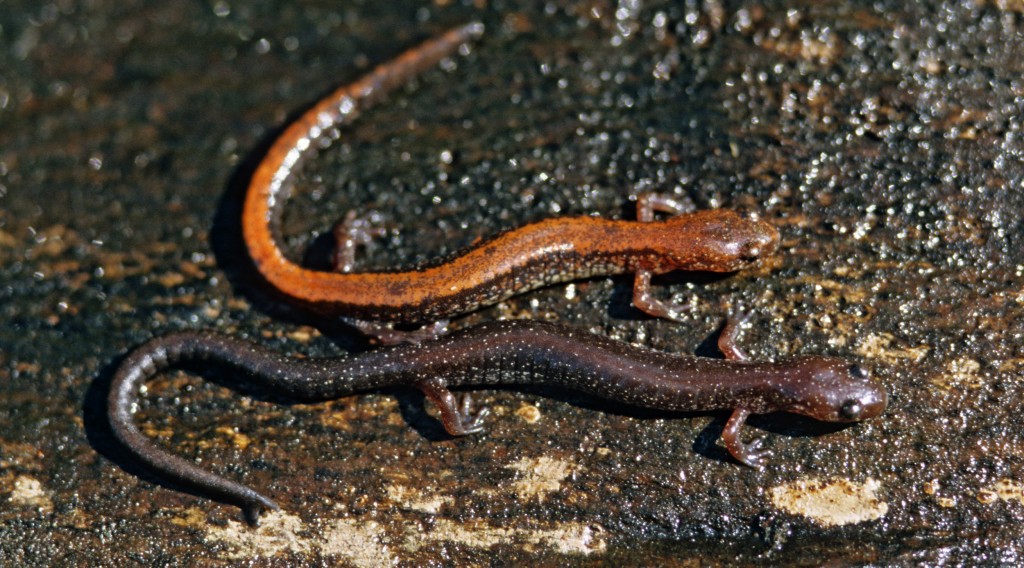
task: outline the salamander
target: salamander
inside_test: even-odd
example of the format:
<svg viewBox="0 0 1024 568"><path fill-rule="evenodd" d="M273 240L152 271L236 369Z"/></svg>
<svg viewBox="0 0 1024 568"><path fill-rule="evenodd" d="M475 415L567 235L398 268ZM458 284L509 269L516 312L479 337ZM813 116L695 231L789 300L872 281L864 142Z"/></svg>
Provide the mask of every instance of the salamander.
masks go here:
<svg viewBox="0 0 1024 568"><path fill-rule="evenodd" d="M246 191L242 214L243 238L256 268L273 290L286 300L327 316L340 316L387 343L408 339L400 334L391 337L384 322L418 324L442 321L415 338L434 336L447 319L546 285L597 276L635 274L633 305L653 316L678 320L687 306L658 300L651 292L651 276L676 270L730 272L750 267L777 250L779 233L769 223L722 209L696 211L669 195L646 193L637 196L637 221L584 217L551 218L509 230L443 263L411 270L367 273L354 272L355 248L370 243L380 232L352 212L334 228L337 245L334 271L310 270L288 259L278 245L276 236L284 203L291 194L298 166L368 106L482 33L482 25L474 23L453 29L377 67L366 76L327 95L282 131L254 171ZM666 219L655 219L657 211L672 215Z"/></svg>
<svg viewBox="0 0 1024 568"><path fill-rule="evenodd" d="M547 323L523 321L490 322L422 343L399 345L336 358L293 359L249 341L203 332L180 332L150 340L125 358L113 376L108 402L109 418L114 435L129 455L156 474L208 496L241 507L250 522L256 523L262 511L279 509L272 500L249 487L204 470L192 462L170 454L146 438L132 421L142 383L166 369L187 360L208 361L239 369L268 390L302 401L322 401L373 389L404 386L418 389L439 408L441 424L453 437L481 431L487 408L474 411L468 393L458 397L449 388L462 386L547 385L572 389L638 407L676 411L732 410L721 436L726 448L740 463L761 467L767 452L759 447L760 440L745 444L740 438L741 429L750 414L785 411L833 422L854 422L879 416L887 406L887 393L862 367L836 357L800 356L774 362L749 361L734 340L738 327L735 318L724 327L718 342L725 360L661 353L567 327Z"/></svg>

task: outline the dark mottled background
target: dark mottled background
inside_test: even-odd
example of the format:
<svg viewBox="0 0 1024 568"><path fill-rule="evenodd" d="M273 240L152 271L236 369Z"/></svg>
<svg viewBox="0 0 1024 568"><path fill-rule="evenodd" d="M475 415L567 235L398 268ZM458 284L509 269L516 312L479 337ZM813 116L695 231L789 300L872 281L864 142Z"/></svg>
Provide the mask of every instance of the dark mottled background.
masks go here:
<svg viewBox="0 0 1024 568"><path fill-rule="evenodd" d="M1019 0L895 2L551 1L328 2L0 0L0 565L256 563L441 564L672 562L683 565L740 563L1015 564L1024 553L1024 290L1024 139L1024 5ZM627 278L601 279L543 290L456 321L458 327L502 316L557 320L660 350L709 353L720 318L742 305L755 315L743 341L757 358L816 352L847 356L873 369L891 394L891 408L881 419L843 429L785 416L758 417L747 435L764 435L774 457L763 472L736 465L714 443L726 415L655 415L556 390L484 391L477 396L493 408L485 435L448 439L414 392L382 392L314 405L293 404L239 385L224 374L168 373L152 383L138 418L147 434L223 474L261 488L286 509L256 532L240 524L237 509L167 488L136 469L111 443L101 402L112 370L126 351L150 336L177 329L214 329L301 354L324 355L365 348L355 336L276 305L253 278L238 236L238 193L276 128L318 96L427 37L474 18L489 28L475 49L371 111L308 165L287 214L285 243L295 256L317 265L331 223L349 209L377 211L392 236L365 259L368 266L413 265L523 222L563 214L631 215L630 196L647 189L687 195L701 207L738 207L772 219L784 236L779 256L760 269L726 278L667 278L658 292L696 306L684 325L648 319L630 308Z"/></svg>

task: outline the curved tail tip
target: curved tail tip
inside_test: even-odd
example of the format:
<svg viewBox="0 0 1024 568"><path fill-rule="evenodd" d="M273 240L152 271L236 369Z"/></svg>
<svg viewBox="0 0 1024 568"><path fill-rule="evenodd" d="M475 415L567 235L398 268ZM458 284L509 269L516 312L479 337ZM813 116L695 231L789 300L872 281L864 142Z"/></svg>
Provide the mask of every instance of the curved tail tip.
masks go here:
<svg viewBox="0 0 1024 568"><path fill-rule="evenodd" d="M260 526L260 518L265 512L272 511L281 511L280 507L273 501L261 495L257 497L257 501L246 505L242 507L243 513L247 523L254 527Z"/></svg>

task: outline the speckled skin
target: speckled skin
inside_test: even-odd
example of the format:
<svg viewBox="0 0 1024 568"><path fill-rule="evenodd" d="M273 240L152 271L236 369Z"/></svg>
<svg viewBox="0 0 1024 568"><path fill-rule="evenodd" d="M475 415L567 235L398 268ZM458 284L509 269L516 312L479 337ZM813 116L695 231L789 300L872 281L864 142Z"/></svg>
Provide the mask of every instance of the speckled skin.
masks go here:
<svg viewBox="0 0 1024 568"><path fill-rule="evenodd" d="M398 85L455 51L459 46L483 32L479 23L454 29L407 52L354 83L335 90L292 123L273 144L250 181L244 204L242 224L245 242L259 272L285 299L323 314L370 320L413 323L431 322L464 313L540 287L585 277L637 273L636 306L656 316L674 318L679 309L651 299L647 292L651 275L677 270L728 272L747 268L777 249L778 235L774 228L762 221L745 218L729 210L715 210L686 213L662 199L641 195L638 204L639 222L585 217L549 219L506 232L443 264L416 270L380 273L347 273L310 271L287 259L276 243L275 232L284 203L291 192L294 171L308 155L316 151L321 140L337 135L337 128L355 118L361 110ZM654 209L678 214L664 221L654 221ZM365 242L366 234L346 243Z"/></svg>
<svg viewBox="0 0 1024 568"><path fill-rule="evenodd" d="M440 408L443 425L454 436L481 431L486 409L473 413L468 395L459 400L448 388L466 385L555 385L642 407L678 411L734 410L722 436L728 451L745 464L759 466L765 453L754 444L742 444L738 434L750 413L789 411L827 421L850 422L875 417L883 411L887 402L886 392L859 367L837 358L806 356L775 362L708 359L655 352L566 327L537 322L513 321L488 323L425 343L400 345L341 358L292 359L246 341L208 333L184 332L153 339L126 357L114 377L107 405L113 432L132 456L156 473L222 501L241 506L252 523L264 509L278 509L275 503L252 489L203 470L191 462L165 452L143 436L131 419L142 382L182 360L209 360L240 369L267 388L298 399L314 401L331 399L370 389L399 386L416 387ZM725 327L719 343L727 357L743 357L734 343L735 322Z"/></svg>

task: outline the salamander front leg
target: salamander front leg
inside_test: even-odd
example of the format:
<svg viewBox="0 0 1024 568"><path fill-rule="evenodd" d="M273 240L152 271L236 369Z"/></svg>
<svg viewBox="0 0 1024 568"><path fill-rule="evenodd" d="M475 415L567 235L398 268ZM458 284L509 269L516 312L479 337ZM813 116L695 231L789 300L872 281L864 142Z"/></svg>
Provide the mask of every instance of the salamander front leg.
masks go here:
<svg viewBox="0 0 1024 568"><path fill-rule="evenodd" d="M336 241L333 261L335 272L350 273L355 270L356 249L361 246L365 248L372 246L377 238L383 237L386 233L385 229L372 226L369 219L356 216L356 211L349 211L345 217L334 226L333 233ZM434 338L447 332L448 320L443 320L412 330L397 330L388 324L374 321L345 317L341 320L352 326L365 335L384 345L393 345L403 343L417 343Z"/></svg>
<svg viewBox="0 0 1024 568"><path fill-rule="evenodd" d="M718 344L718 348L728 360L745 361L749 359L745 352L739 346L737 342L737 338L739 331L741 325L750 319L750 312L742 312L737 315L730 316L727 320L719 335Z"/></svg>
<svg viewBox="0 0 1024 568"><path fill-rule="evenodd" d="M474 413L472 399L469 393L462 393L461 397L456 397L440 379L427 379L414 385L421 390L427 398L437 406L441 414L441 421L448 433L453 436L461 436L479 432L483 430L483 420L489 413L489 408L483 407Z"/></svg>
<svg viewBox="0 0 1024 568"><path fill-rule="evenodd" d="M751 411L741 408L736 408L727 422L722 435L723 442L732 456L745 465L761 469L765 457L770 453L760 447L762 440L756 439L748 444L741 441L740 436L742 428ZM738 315L732 316L727 319L718 339L718 348L728 360L742 361L748 360L747 354L737 345L737 336L741 325L750 318L750 312L742 312Z"/></svg>
<svg viewBox="0 0 1024 568"><path fill-rule="evenodd" d="M634 286L633 305L639 309L652 316L675 321L681 321L682 315L690 309L689 304L679 304L660 300L654 297L651 287L652 270L641 269L636 272ZM692 203L687 203L675 197L656 193L642 193L637 196L637 216L639 222L653 222L657 212L667 213L671 215L679 215L691 212L696 208Z"/></svg>
<svg viewBox="0 0 1024 568"><path fill-rule="evenodd" d="M648 270L638 270L635 275L633 301L633 305L637 308L652 316L678 322L682 320L682 315L691 309L689 305L663 301L654 297L651 285L652 272Z"/></svg>
<svg viewBox="0 0 1024 568"><path fill-rule="evenodd" d="M734 458L746 465L759 469L763 466L764 460L769 452L761 447L761 438L749 443L745 443L740 440L740 433L746 420L752 412L743 408L736 408L730 417L725 426L721 437L727 449Z"/></svg>

